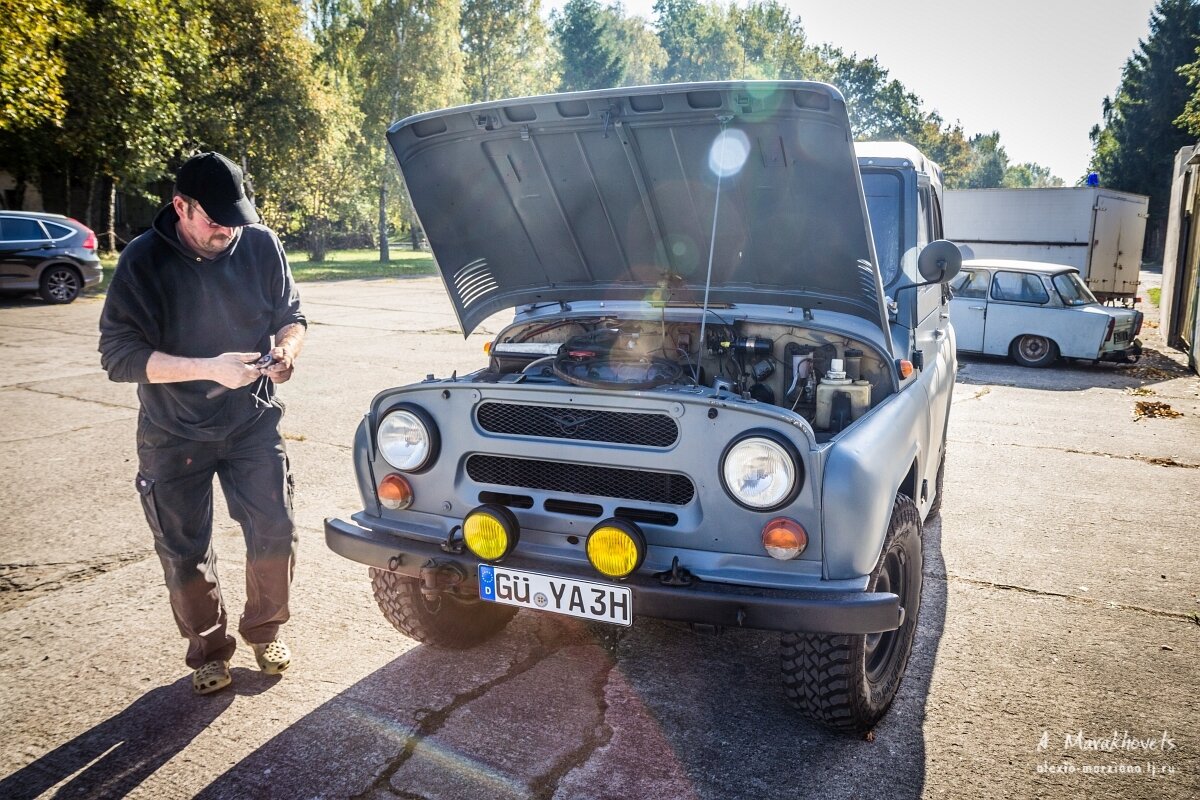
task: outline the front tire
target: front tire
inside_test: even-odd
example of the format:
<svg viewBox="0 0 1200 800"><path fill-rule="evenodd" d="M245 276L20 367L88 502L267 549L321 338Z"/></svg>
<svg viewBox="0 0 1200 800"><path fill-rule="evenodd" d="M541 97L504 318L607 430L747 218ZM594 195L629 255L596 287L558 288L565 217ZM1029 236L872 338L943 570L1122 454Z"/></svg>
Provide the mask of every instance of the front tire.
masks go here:
<svg viewBox="0 0 1200 800"><path fill-rule="evenodd" d="M854 635L786 633L781 636L781 656L784 690L788 702L807 717L835 730L858 733L870 730L884 715L894 699L913 647L919 611L922 579L921 525L919 510L910 498L897 495L880 559L870 577L868 591L897 593L905 611L903 624L896 630L876 634Z"/></svg>
<svg viewBox="0 0 1200 800"><path fill-rule="evenodd" d="M67 304L76 299L82 290L82 280L79 274L71 267L59 264L50 266L44 270L39 282L39 294L45 302L53 304Z"/></svg>
<svg viewBox="0 0 1200 800"><path fill-rule="evenodd" d="M401 633L420 642L450 649L465 649L484 642L504 628L517 612L515 608L479 600L460 598L444 592L434 601L427 600L422 593L419 580L373 567L369 569L375 598L385 618Z"/></svg>
<svg viewBox="0 0 1200 800"><path fill-rule="evenodd" d="M1022 335L1013 341L1010 347L1010 356L1021 366L1035 368L1048 367L1058 359L1059 353L1058 347L1051 339L1038 335Z"/></svg>

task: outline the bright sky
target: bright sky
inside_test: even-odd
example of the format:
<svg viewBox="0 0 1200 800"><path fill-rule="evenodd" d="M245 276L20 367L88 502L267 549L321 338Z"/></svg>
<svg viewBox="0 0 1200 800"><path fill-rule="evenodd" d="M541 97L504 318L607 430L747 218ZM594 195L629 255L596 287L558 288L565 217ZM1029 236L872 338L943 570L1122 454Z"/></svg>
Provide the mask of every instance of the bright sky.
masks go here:
<svg viewBox="0 0 1200 800"><path fill-rule="evenodd" d="M877 56L882 66L922 99L926 110L937 110L947 122L960 121L967 136L997 130L1012 163L1032 161L1045 165L1070 185L1085 172L1091 150L1088 133L1101 119L1103 97L1115 95L1125 61L1149 33L1149 18L1157 0L1004 0L994 3L975 0L853 0L783 0L800 18L810 43L829 43L862 57ZM653 0L624 0L625 13L653 19ZM543 0L546 13L565 4L565 0Z"/></svg>

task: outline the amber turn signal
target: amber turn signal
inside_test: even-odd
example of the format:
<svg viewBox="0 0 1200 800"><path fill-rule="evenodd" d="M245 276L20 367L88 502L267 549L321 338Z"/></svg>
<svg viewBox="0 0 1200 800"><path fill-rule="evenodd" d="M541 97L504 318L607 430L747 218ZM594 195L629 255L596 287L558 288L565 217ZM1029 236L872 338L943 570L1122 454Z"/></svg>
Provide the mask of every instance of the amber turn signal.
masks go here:
<svg viewBox="0 0 1200 800"><path fill-rule="evenodd" d="M400 475L392 473L384 477L378 486L378 496L381 504L386 508L392 510L401 510L410 507L413 501L413 491L407 480Z"/></svg>
<svg viewBox="0 0 1200 800"><path fill-rule="evenodd" d="M913 374L914 368L912 362L908 360L900 360L898 364L900 375L902 379L907 379Z"/></svg>
<svg viewBox="0 0 1200 800"><path fill-rule="evenodd" d="M781 560L789 560L798 557L807 546L808 540L806 532L802 526L794 520L783 517L778 517L769 521L764 527L762 533L762 541L764 548L771 557Z"/></svg>

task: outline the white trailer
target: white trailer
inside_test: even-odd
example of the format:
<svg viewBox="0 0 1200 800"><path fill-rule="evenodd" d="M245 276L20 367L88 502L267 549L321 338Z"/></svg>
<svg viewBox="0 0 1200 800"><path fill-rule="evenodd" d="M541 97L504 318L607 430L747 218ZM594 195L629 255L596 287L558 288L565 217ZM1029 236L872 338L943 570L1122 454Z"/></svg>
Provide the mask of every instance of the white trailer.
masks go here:
<svg viewBox="0 0 1200 800"><path fill-rule="evenodd" d="M1094 294L1102 301L1132 302L1137 292L1148 203L1146 196L1095 187L1039 188L946 190L944 194L944 224L946 237L962 247L967 258L998 258L1045 262L1076 267Z"/></svg>

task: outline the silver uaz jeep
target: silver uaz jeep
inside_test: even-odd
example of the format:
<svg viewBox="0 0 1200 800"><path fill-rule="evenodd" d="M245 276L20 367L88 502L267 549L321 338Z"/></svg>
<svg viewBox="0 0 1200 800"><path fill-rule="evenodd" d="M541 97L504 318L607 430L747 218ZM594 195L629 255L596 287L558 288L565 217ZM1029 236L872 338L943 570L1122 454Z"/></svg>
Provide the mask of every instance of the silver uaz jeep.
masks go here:
<svg viewBox="0 0 1200 800"><path fill-rule="evenodd" d="M519 610L562 614L623 627L642 617L780 631L784 694L804 714L838 729L867 730L890 706L911 653L921 594L922 523L940 504L946 430L956 366L945 284L961 267L958 248L940 239L940 170L909 145L853 145L845 103L836 88L809 82L730 82L642 87L497 101L412 116L390 128L389 139L465 333L494 313L515 308L515 319L491 342L488 361L478 371L381 391L355 435L354 460L364 508L350 520L327 519L326 542L339 554L368 565L380 609L401 633L434 645L466 648L498 633Z"/></svg>

